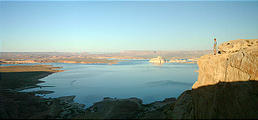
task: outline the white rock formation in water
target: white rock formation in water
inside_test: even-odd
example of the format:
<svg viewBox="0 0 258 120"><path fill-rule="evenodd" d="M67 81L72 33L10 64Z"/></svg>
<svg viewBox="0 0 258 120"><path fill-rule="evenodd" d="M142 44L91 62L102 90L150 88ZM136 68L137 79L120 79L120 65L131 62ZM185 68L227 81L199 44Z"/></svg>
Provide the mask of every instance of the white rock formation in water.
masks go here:
<svg viewBox="0 0 258 120"><path fill-rule="evenodd" d="M149 62L156 64L162 64L166 62L166 61L163 57L159 56L156 58L152 58Z"/></svg>

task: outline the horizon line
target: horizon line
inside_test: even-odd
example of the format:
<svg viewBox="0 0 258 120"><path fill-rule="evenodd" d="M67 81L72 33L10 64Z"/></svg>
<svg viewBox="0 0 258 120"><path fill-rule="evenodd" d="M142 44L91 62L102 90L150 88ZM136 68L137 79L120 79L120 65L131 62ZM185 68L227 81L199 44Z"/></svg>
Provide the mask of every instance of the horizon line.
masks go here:
<svg viewBox="0 0 258 120"><path fill-rule="evenodd" d="M0 51L0 53L95 53L93 52L98 53L118 53L130 51L140 52L144 52L144 51L148 52L152 51L161 52L167 52L182 51L213 51L211 50L205 49L207 50L126 50L106 52L100 51L81 51L75 52L69 51L71 52L59 51L21 51L23 52L19 51Z"/></svg>

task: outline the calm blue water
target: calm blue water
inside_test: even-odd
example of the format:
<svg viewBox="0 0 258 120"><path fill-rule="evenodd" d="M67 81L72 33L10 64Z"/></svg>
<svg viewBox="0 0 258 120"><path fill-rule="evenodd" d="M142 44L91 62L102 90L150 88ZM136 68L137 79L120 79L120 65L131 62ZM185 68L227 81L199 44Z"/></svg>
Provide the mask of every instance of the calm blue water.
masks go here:
<svg viewBox="0 0 258 120"><path fill-rule="evenodd" d="M161 65L154 65L150 63L146 60L130 60L121 62L115 65L97 64L77 64L55 63L48 63L54 66L58 66L63 67L63 69L68 71L66 71L52 74L42 79L40 79L46 82L39 85L48 86L56 86L54 87L47 87L37 88L25 90L25 91L44 90L50 90L56 92L51 94L46 95L45 97L55 97L72 95L76 95L75 102L83 103L88 107L94 103L100 101L105 97L127 98L132 97L137 97L142 99L144 103L148 103L159 100L163 100L169 97L177 97L184 91L191 88L193 84L197 79L197 73L193 71L198 69L197 64L176 64L168 63Z"/></svg>

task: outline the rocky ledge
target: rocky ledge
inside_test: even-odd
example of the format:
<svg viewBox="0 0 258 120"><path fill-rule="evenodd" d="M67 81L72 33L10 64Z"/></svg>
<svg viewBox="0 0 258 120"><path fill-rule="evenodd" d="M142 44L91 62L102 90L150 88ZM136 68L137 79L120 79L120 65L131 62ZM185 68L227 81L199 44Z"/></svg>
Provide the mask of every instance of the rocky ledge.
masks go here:
<svg viewBox="0 0 258 120"><path fill-rule="evenodd" d="M192 87L193 89L184 92L178 99L175 104L172 115L174 119L258 119L258 109L257 105L258 101L258 60L258 39L242 39L225 42L219 46L219 50L221 54L215 55L206 55L201 57L198 61L199 70L199 74L198 79Z"/></svg>
<svg viewBox="0 0 258 120"><path fill-rule="evenodd" d="M192 88L194 89L199 87L202 86L210 85L214 85L220 82L232 82L243 81L258 80L258 39L242 39L238 40L234 40L227 42L223 43L219 46L219 50L222 54L214 55L206 55L201 57L198 61L199 70L199 74L198 81L194 84Z"/></svg>

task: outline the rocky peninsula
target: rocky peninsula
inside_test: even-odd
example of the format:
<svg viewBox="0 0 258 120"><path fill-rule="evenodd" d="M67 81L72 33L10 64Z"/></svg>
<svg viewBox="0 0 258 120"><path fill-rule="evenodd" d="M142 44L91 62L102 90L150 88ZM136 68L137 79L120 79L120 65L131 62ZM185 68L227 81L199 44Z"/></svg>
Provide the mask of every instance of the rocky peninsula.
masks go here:
<svg viewBox="0 0 258 120"><path fill-rule="evenodd" d="M29 66L0 66L0 107L0 119L33 119L66 118L73 118L78 115L84 113L84 104L74 103L73 100L76 96L67 96L56 98L43 98L34 95L39 94L46 94L54 92L52 91L47 91L25 92L18 92L21 90L34 87L40 87L36 84L43 82L38 79L40 79L54 73L64 71L62 70L55 70L61 67L54 67L50 65L35 65Z"/></svg>
<svg viewBox="0 0 258 120"><path fill-rule="evenodd" d="M50 65L22 65L20 66L0 66L0 78L1 76L0 83L0 89L13 89L20 90L28 88L37 87L38 87L37 83L41 83L44 82L37 79L39 79L47 76L53 73L60 72L64 71L62 70L56 70L62 68L60 67L54 67Z"/></svg>

